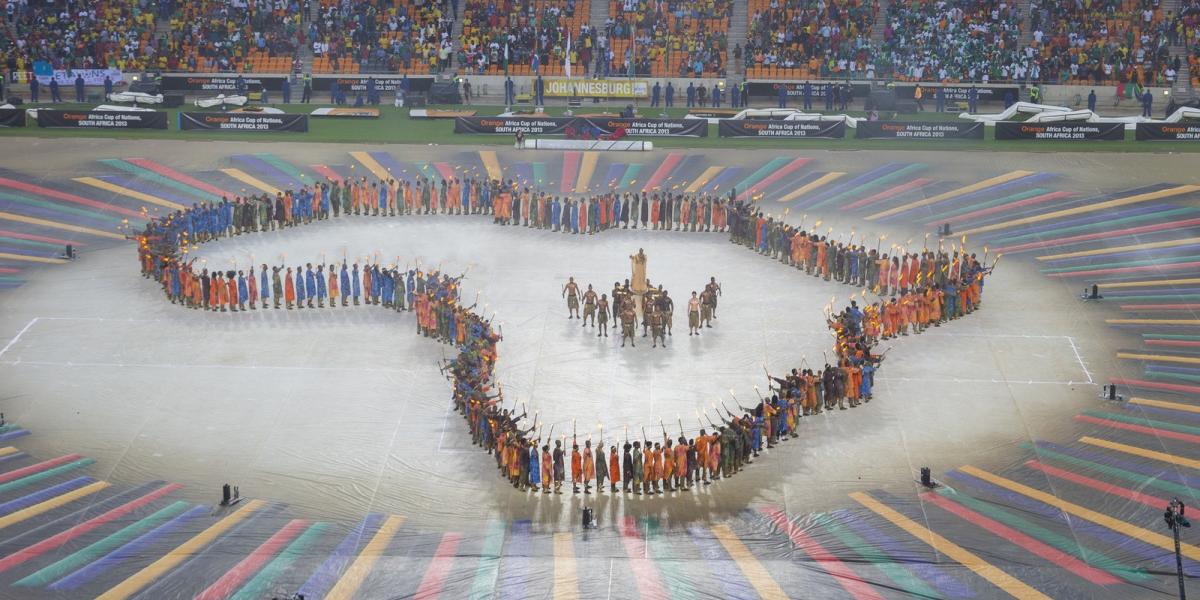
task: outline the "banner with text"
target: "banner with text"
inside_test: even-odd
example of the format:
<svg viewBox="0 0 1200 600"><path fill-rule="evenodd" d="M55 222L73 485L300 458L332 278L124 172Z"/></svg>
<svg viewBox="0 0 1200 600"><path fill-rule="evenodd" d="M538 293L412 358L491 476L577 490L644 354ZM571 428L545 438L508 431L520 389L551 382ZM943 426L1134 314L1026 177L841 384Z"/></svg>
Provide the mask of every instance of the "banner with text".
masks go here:
<svg viewBox="0 0 1200 600"><path fill-rule="evenodd" d="M619 129L623 128L627 136L671 136L708 137L708 123L706 119L640 119L587 117L578 119L583 122L575 127L589 126L600 130L605 134L611 134Z"/></svg>
<svg viewBox="0 0 1200 600"><path fill-rule="evenodd" d="M623 129L626 136L645 137L679 136L702 137L708 136L708 122L702 119L643 119L575 117L495 116L485 117L459 117L455 119L455 133L478 134L503 134L514 135L519 131L529 135L566 135L572 137L588 136L593 138Z"/></svg>
<svg viewBox="0 0 1200 600"><path fill-rule="evenodd" d="M9 108L7 109L0 109L0 127L26 127L26 113L25 109Z"/></svg>
<svg viewBox="0 0 1200 600"><path fill-rule="evenodd" d="M37 126L45 128L89 128L112 129L167 129L167 113L160 111L102 111L37 109Z"/></svg>
<svg viewBox="0 0 1200 600"><path fill-rule="evenodd" d="M337 82L339 89L349 95L359 92L366 92L368 88L370 79L374 79L376 92L392 94L403 87L404 77L388 76L348 75L339 76L318 76L313 78L313 91L327 91L331 90L333 82ZM408 92L413 93L422 93L427 92L431 89L434 79L430 77L409 77L408 82ZM302 89L303 83L294 84L293 88L298 91Z"/></svg>
<svg viewBox="0 0 1200 600"><path fill-rule="evenodd" d="M790 121L768 120L727 120L719 121L719 137L726 137L795 138L822 138L837 139L844 138L846 127L844 121Z"/></svg>
<svg viewBox="0 0 1200 600"><path fill-rule="evenodd" d="M496 116L489 117L456 117L454 130L455 134L503 134L514 135L518 132L522 132L527 135L564 135L567 128L578 120L572 117Z"/></svg>
<svg viewBox="0 0 1200 600"><path fill-rule="evenodd" d="M1136 138L1139 141L1200 141L1200 123L1137 123Z"/></svg>
<svg viewBox="0 0 1200 600"><path fill-rule="evenodd" d="M236 92L238 85L237 76L223 75L208 76L200 75L163 75L161 82L163 93L178 92L199 92L217 94L228 94ZM264 89L271 91L281 91L286 76L245 76L241 79L247 91L257 91Z"/></svg>
<svg viewBox="0 0 1200 600"><path fill-rule="evenodd" d="M123 72L116 68L100 69L51 69L49 63L42 61L35 61L34 68L34 75L40 84L48 86L52 79L57 81L59 85L64 87L73 86L78 76L83 75L85 85L92 86L103 86L106 76L116 85L124 82Z"/></svg>
<svg viewBox="0 0 1200 600"><path fill-rule="evenodd" d="M1019 87L1015 85L985 85L922 85L923 101L934 101L939 88L944 90L944 98L948 101L968 101L971 88L976 89L976 97L979 102L1002 102L1006 93L1011 91L1015 98L1019 98ZM894 86L897 99L914 99L916 86L912 84L898 84Z"/></svg>
<svg viewBox="0 0 1200 600"><path fill-rule="evenodd" d="M208 130L254 132L308 132L308 114L264 114L242 113L204 113L182 112L179 115L179 129L184 130Z"/></svg>
<svg viewBox="0 0 1200 600"><path fill-rule="evenodd" d="M750 96L778 98L780 87L785 87L788 98L803 98L806 84L801 82L749 82L747 89ZM832 82L814 82L807 83L812 98L824 99ZM866 83L855 83L851 82L852 96L860 99L870 92L871 86ZM843 81L838 85L846 85Z"/></svg>
<svg viewBox="0 0 1200 600"><path fill-rule="evenodd" d="M628 79L566 79L555 78L551 79L543 79L545 86L545 97L587 97L630 98L648 98L650 91L650 85L646 80Z"/></svg>
<svg viewBox="0 0 1200 600"><path fill-rule="evenodd" d="M984 124L979 122L932 122L880 121L859 121L855 133L855 139L893 139L916 140L958 139L982 140L984 136Z"/></svg>
<svg viewBox="0 0 1200 600"><path fill-rule="evenodd" d="M1033 123L1002 121L996 123L995 140L1059 140L1074 141L1095 140L1118 141L1125 139L1124 123L1093 123L1081 122Z"/></svg>

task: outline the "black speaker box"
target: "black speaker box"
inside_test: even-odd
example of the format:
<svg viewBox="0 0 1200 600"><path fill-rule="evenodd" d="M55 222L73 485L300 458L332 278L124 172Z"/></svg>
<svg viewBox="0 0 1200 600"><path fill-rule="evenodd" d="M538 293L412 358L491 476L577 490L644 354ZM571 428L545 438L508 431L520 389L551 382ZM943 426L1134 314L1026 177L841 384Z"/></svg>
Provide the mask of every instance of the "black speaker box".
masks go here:
<svg viewBox="0 0 1200 600"><path fill-rule="evenodd" d="M167 95L164 95L164 101L163 103L164 107L178 107L183 105L184 101L184 96L180 94L171 94Z"/></svg>

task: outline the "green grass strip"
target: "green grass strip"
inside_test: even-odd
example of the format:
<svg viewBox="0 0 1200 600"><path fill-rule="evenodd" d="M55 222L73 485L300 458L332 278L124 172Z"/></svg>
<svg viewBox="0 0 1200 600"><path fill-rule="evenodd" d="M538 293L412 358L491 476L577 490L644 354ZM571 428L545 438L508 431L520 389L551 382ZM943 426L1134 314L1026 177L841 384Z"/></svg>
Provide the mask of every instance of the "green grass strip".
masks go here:
<svg viewBox="0 0 1200 600"><path fill-rule="evenodd" d="M498 581L499 569L506 528L505 523L498 520L491 520L487 528L487 532L480 555L480 561L476 573L474 584L469 595L470 600L486 600L493 597Z"/></svg>
<svg viewBox="0 0 1200 600"><path fill-rule="evenodd" d="M657 518L652 517L639 519L645 528L647 545L656 565L660 568L670 592L671 598L675 600L691 600L697 597L691 582L691 578L680 568L682 562L674 557L670 550L670 543L658 534L659 524Z"/></svg>
<svg viewBox="0 0 1200 600"><path fill-rule="evenodd" d="M1036 447L1028 443L1023 443L1022 447L1029 449L1036 453L1039 457L1048 457L1060 462L1080 467L1115 478L1130 482L1139 488L1147 485L1177 495L1195 497L1194 490L1187 486L1166 481L1114 467L1078 458L1040 447Z"/></svg>
<svg viewBox="0 0 1200 600"><path fill-rule="evenodd" d="M944 497L1034 538L1063 552L1072 555L1090 565L1099 568L1131 583L1140 583L1155 579L1143 570L1121 562L1093 549L1085 547L1072 539L1054 532L990 503L941 487L937 492Z"/></svg>
<svg viewBox="0 0 1200 600"><path fill-rule="evenodd" d="M829 517L828 520L822 519L823 526L832 534L869 563L876 567L908 594L924 598L939 599L943 597L888 555L835 521Z"/></svg>
<svg viewBox="0 0 1200 600"><path fill-rule="evenodd" d="M121 170L139 177L196 197L206 201L221 201L220 197L203 190L159 174L150 170L119 159L100 159L99 162L116 169Z"/></svg>
<svg viewBox="0 0 1200 600"><path fill-rule="evenodd" d="M1189 426L1179 424L1116 413L1092 410L1085 410L1083 413L1094 417L1126 423L1146 426L1164 430L1200 435L1200 427Z"/></svg>
<svg viewBox="0 0 1200 600"><path fill-rule="evenodd" d="M297 559L301 558L306 550L321 537L330 525L326 523L319 522L312 525L289 544L286 548L234 594L229 600L254 600L268 597L267 591L278 577L289 568Z"/></svg>
<svg viewBox="0 0 1200 600"><path fill-rule="evenodd" d="M53 468L8 482L0 485L0 493L7 493L27 486L62 474L77 469L94 464L95 460L91 458L83 458Z"/></svg>
<svg viewBox="0 0 1200 600"><path fill-rule="evenodd" d="M182 513L190 507L189 502L177 501L152 514L70 555L14 583L13 586L30 587L43 587L90 563L145 532Z"/></svg>

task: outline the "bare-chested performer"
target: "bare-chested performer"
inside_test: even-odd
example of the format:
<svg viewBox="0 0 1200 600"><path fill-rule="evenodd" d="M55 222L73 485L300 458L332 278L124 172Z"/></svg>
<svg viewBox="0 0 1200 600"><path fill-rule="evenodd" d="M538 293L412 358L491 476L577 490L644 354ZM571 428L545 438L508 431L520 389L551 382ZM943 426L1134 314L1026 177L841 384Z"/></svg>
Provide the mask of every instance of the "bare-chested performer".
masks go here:
<svg viewBox="0 0 1200 600"><path fill-rule="evenodd" d="M579 318L579 287L574 281L573 277L569 277L569 282L563 287L562 295L567 298L567 302L569 314L568 319Z"/></svg>

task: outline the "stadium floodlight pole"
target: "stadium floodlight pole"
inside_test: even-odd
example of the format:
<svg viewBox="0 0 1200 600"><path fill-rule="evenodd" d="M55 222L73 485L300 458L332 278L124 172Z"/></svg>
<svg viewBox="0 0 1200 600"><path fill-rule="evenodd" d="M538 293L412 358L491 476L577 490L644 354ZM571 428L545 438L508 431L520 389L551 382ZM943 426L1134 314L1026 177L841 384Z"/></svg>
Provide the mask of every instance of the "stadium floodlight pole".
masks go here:
<svg viewBox="0 0 1200 600"><path fill-rule="evenodd" d="M1177 576L1180 600L1186 600L1185 584L1181 550L1180 535L1181 526L1190 528L1190 523L1185 516L1185 505L1177 498L1172 498L1164 513L1164 519L1167 526L1171 529L1173 533L1177 571Z"/></svg>

